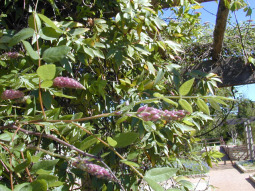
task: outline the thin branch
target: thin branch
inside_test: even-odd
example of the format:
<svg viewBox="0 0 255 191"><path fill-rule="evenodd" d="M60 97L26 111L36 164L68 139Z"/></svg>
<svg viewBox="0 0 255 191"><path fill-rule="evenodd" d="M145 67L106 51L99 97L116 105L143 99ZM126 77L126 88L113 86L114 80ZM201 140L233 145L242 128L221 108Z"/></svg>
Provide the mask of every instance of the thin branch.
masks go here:
<svg viewBox="0 0 255 191"><path fill-rule="evenodd" d="M209 133L222 125L226 120L229 115L233 109L235 104L233 102L232 105L230 109L226 115L224 117L219 124L214 127L206 132L202 134L195 136L193 137L200 137L205 135ZM231 90L231 91L233 95L234 99L235 97L233 90L233 86Z"/></svg>
<svg viewBox="0 0 255 191"><path fill-rule="evenodd" d="M6 166L2 160L0 160L0 161L7 172L10 172L8 168Z"/></svg>
<svg viewBox="0 0 255 191"><path fill-rule="evenodd" d="M91 132L84 128L78 124L74 123L71 123L75 125L90 135L91 135L101 142L102 143L113 151L120 159L124 160L126 159L111 146L107 143L98 137L96 136ZM143 178L143 176L135 167L131 166L130 166L133 170L134 171L142 178Z"/></svg>
<svg viewBox="0 0 255 191"><path fill-rule="evenodd" d="M59 143L68 147L72 150L74 150L78 152L80 154L84 156L86 156L92 158L93 158L100 161L102 159L100 159L94 155L87 153L64 141L52 135L48 134L42 134L38 132L29 131L22 128L19 128L19 132L20 131L26 134L27 135L34 135L40 137L40 136L45 138L53 140ZM11 124L9 125L8 125L0 127L0 130L6 129L10 129L17 130L18 128L15 124Z"/></svg>
<svg viewBox="0 0 255 191"><path fill-rule="evenodd" d="M248 59L247 57L247 54L245 48L243 40L243 38L240 27L237 17L235 11L234 14L237 26L240 37L241 47L242 45L243 52L245 59L246 63Z"/></svg>
<svg viewBox="0 0 255 191"><path fill-rule="evenodd" d="M40 51L38 38L37 34L38 36L37 25L35 15L37 9L38 1L39 0L37 0L35 6L35 13L33 13L34 15L33 14L34 18L34 27L36 39L37 51L39 57L38 62L38 66L39 68L41 66L41 62ZM41 88L41 81L39 77L39 100L41 108L44 118L45 119L46 119L46 115L44 110L42 97Z"/></svg>
<svg viewBox="0 0 255 191"><path fill-rule="evenodd" d="M26 122L23 123L28 124L33 124L41 122L45 122L54 123L60 122L67 123L79 122L91 120L104 117L108 117L116 114L112 113L103 113L105 114L101 114L89 117L79 118L81 119L67 120L37 120Z"/></svg>
<svg viewBox="0 0 255 191"><path fill-rule="evenodd" d="M117 178L108 165L100 158L94 155L87 153L64 141L52 135L48 134L42 134L38 132L29 131L22 128L17 127L15 124L11 124L4 126L0 127L0 130L9 129L17 130L17 129L21 132L25 133L27 135L34 135L40 137L42 137L53 140L63 145L68 147L72 150L74 150L78 152L79 154L87 157L92 158L102 163L109 171L113 176L114 178L118 183L121 188L121 189L125 190L123 186L121 185L121 181Z"/></svg>
<svg viewBox="0 0 255 191"><path fill-rule="evenodd" d="M13 191L14 190L13 179L13 175L12 170L9 171L10 175L10 179L11 189ZM12 165L12 155L10 155L9 163L11 167Z"/></svg>
<svg viewBox="0 0 255 191"><path fill-rule="evenodd" d="M61 158L66 160L70 160L71 158L72 157L68 157L57 154L46 150L38 147L36 146L28 145L26 148L28 149L40 151L45 153L51 156Z"/></svg>
<svg viewBox="0 0 255 191"><path fill-rule="evenodd" d="M27 166L25 169L28 175L30 183L31 182L33 182L33 179L32 178L29 170ZM20 151L23 161L25 161L24 155L22 151Z"/></svg>

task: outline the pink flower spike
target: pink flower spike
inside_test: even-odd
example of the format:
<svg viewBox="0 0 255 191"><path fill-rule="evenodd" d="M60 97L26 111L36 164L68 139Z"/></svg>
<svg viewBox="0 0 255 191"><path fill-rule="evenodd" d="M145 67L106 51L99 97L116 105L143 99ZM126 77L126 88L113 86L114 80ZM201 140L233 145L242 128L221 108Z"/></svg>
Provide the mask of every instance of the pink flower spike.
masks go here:
<svg viewBox="0 0 255 191"><path fill-rule="evenodd" d="M160 115L156 114L152 116L151 119L152 121L156 121L160 119L161 118Z"/></svg>
<svg viewBox="0 0 255 191"><path fill-rule="evenodd" d="M85 87L77 81L71 78L65 77L56 77L53 82L53 85L60 88L65 88L80 89L85 89Z"/></svg>
<svg viewBox="0 0 255 191"><path fill-rule="evenodd" d="M1 98L5 100L10 99L16 99L24 97L24 93L18 90L14 90L10 89L12 90L6 90L3 92L1 97L3 97Z"/></svg>
<svg viewBox="0 0 255 191"><path fill-rule="evenodd" d="M137 111L137 113L143 112L147 107L147 105L140 107Z"/></svg>

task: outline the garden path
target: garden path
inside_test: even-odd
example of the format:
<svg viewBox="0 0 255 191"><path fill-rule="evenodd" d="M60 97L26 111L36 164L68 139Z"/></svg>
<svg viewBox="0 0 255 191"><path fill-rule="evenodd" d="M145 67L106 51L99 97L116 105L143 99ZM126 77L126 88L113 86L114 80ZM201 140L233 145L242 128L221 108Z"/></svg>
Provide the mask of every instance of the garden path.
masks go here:
<svg viewBox="0 0 255 191"><path fill-rule="evenodd" d="M236 168L236 167L232 165L230 161L226 161L224 165L224 161L220 161L217 166L215 164L213 167L210 171L207 177L199 178L191 178L190 180L196 187L194 191L205 191L207 188L207 191L254 191L255 189L255 185L251 180L250 182L249 175L252 173L243 173ZM212 186L208 188L208 185Z"/></svg>
<svg viewBox="0 0 255 191"><path fill-rule="evenodd" d="M211 169L209 173L210 181L210 185L212 185L216 188L211 188L212 191L254 191L255 189L255 185L251 180L250 182L249 175L252 173L243 173L236 168L236 167L232 165L230 161L226 161L226 164L224 164L224 161L220 161L218 165L219 166L215 166Z"/></svg>
<svg viewBox="0 0 255 191"><path fill-rule="evenodd" d="M255 191L255 184L249 179L249 175L253 174L251 173L243 173L234 166L231 162L227 156L226 154L217 165L213 165L213 167L209 172L208 176L201 179L202 178L195 178L190 180L196 187L195 191L203 191L209 186L207 185L211 185L214 187L208 187L210 188L206 190L208 191ZM223 149L219 147L219 151L223 152L225 154ZM235 161L233 161L234 165Z"/></svg>

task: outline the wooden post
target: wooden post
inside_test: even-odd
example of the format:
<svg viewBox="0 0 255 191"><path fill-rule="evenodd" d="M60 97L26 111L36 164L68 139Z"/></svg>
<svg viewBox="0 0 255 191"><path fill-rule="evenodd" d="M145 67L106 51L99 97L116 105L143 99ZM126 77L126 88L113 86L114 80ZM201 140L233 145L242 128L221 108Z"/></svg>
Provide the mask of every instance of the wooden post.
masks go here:
<svg viewBox="0 0 255 191"><path fill-rule="evenodd" d="M254 159L254 155L253 140L252 134L251 127L249 119L248 121L244 123L246 132L247 146L248 154L250 159L252 160Z"/></svg>

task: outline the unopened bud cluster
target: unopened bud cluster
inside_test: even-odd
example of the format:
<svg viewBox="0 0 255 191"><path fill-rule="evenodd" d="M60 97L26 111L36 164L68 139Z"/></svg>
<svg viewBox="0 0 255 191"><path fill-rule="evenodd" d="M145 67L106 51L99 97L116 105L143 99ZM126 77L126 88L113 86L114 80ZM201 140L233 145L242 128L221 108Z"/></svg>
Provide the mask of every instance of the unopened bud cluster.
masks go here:
<svg viewBox="0 0 255 191"><path fill-rule="evenodd" d="M17 52L7 52L3 54L5 55L3 56L6 56L10 58L16 58L20 56L21 55Z"/></svg>
<svg viewBox="0 0 255 191"><path fill-rule="evenodd" d="M187 111L183 110L177 110L179 111L173 110L172 111L166 110L162 110L151 107L149 107L147 105L140 107L137 111L137 116L141 118L145 121L151 121L164 120L168 121L173 120L179 120L185 117L188 113Z"/></svg>
<svg viewBox="0 0 255 191"><path fill-rule="evenodd" d="M98 177L96 178L106 179L108 180L115 181L111 173L106 169L98 165L92 163L84 159L80 159L78 157L76 161L72 163L73 165L74 166L82 170L87 172L92 175Z"/></svg>
<svg viewBox="0 0 255 191"><path fill-rule="evenodd" d="M53 85L60 88L66 88L81 89L85 89L85 87L77 81L71 78L65 77L56 77L53 82Z"/></svg>
<svg viewBox="0 0 255 191"><path fill-rule="evenodd" d="M5 100L8 99L15 99L22 98L24 97L24 93L18 90L14 90L10 89L11 90L5 90L2 94L1 98Z"/></svg>

